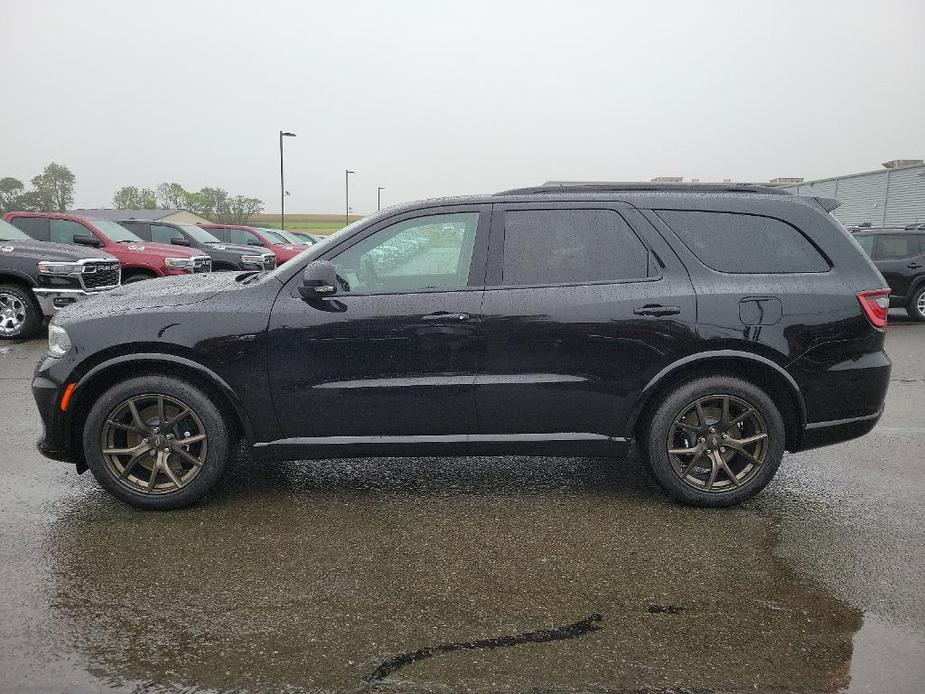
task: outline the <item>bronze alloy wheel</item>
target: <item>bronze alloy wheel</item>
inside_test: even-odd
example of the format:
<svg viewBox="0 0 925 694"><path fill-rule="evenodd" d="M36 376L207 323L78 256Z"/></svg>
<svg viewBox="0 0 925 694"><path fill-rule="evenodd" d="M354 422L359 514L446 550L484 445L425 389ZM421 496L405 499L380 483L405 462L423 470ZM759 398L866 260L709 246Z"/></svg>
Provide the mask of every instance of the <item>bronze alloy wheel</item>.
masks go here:
<svg viewBox="0 0 925 694"><path fill-rule="evenodd" d="M101 450L106 467L120 482L136 492L155 495L169 494L188 485L200 472L206 459L208 442L202 421L190 407L176 398L159 394L145 394L131 397L117 405L106 418L101 433Z"/></svg>
<svg viewBox="0 0 925 694"><path fill-rule="evenodd" d="M764 421L757 409L743 399L731 395L717 394L699 398L682 409L670 426L667 439L669 460L679 478L695 489L708 492L721 492L743 486L757 473L765 461L768 448L768 431Z"/></svg>

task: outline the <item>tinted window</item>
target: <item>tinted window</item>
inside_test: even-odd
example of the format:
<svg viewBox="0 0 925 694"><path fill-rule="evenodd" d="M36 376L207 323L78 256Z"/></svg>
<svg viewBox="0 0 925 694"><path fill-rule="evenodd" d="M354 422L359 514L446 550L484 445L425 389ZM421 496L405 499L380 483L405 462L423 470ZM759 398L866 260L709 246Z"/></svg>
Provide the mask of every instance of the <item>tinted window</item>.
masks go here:
<svg viewBox="0 0 925 694"><path fill-rule="evenodd" d="M135 234L144 240L151 240L150 227L149 223L129 221L120 221L119 224Z"/></svg>
<svg viewBox="0 0 925 694"><path fill-rule="evenodd" d="M0 241L23 240L32 240L32 237L29 236L4 220L0 219Z"/></svg>
<svg viewBox="0 0 925 694"><path fill-rule="evenodd" d="M647 276L648 254L645 247L618 213L608 210L531 210L505 212L502 283L506 285L536 285L641 279Z"/></svg>
<svg viewBox="0 0 925 694"><path fill-rule="evenodd" d="M334 260L338 275L349 285L349 289L343 286L338 288L341 292L389 293L409 291L458 289L467 286L479 216L476 212L421 217L403 221L380 230L341 253Z"/></svg>
<svg viewBox="0 0 925 694"><path fill-rule="evenodd" d="M688 247L705 265L721 272L736 273L772 273L825 272L830 266L803 234L791 225L771 217L731 213L661 210L656 213L669 224Z"/></svg>
<svg viewBox="0 0 925 694"><path fill-rule="evenodd" d="M918 240L916 236L912 235L878 235L873 254L874 259L881 260L905 258L915 256L919 254Z"/></svg>
<svg viewBox="0 0 925 694"><path fill-rule="evenodd" d="M88 229L78 222L67 220L52 219L50 222L50 240L57 243L74 244L74 236L92 236L92 234Z"/></svg>
<svg viewBox="0 0 925 694"><path fill-rule="evenodd" d="M184 239L183 233L174 228L169 226L157 224L151 224L151 241L156 243L171 244L174 239Z"/></svg>
<svg viewBox="0 0 925 694"><path fill-rule="evenodd" d="M47 219L38 217L16 217L11 220L12 224L32 238L38 240L45 241L49 241L49 228Z"/></svg>
<svg viewBox="0 0 925 694"><path fill-rule="evenodd" d="M252 232L247 230L233 228L227 230L228 236L228 242L232 244L249 245L253 241L258 243L254 245L265 246L258 236Z"/></svg>
<svg viewBox="0 0 925 694"><path fill-rule="evenodd" d="M868 256L873 256L873 248L875 237L869 235L867 236L856 236L854 237L864 251Z"/></svg>

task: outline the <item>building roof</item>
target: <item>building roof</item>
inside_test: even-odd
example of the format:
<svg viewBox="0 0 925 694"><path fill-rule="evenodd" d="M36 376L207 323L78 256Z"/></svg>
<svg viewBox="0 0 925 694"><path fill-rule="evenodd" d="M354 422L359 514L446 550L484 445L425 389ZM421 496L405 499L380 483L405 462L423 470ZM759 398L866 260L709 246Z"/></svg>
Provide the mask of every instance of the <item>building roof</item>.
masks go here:
<svg viewBox="0 0 925 694"><path fill-rule="evenodd" d="M112 221L130 219L135 219L143 221L156 221L168 217L181 211L177 209L130 209L88 208L74 210L74 214L79 214L88 217Z"/></svg>

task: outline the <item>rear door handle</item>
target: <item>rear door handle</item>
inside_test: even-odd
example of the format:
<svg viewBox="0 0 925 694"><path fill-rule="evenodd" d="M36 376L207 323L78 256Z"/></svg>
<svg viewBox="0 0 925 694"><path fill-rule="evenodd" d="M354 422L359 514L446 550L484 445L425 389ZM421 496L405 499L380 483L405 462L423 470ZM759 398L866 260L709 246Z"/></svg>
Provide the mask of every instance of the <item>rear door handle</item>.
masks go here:
<svg viewBox="0 0 925 694"><path fill-rule="evenodd" d="M922 267L922 265L917 263L911 263L906 266L909 269L918 269Z"/></svg>
<svg viewBox="0 0 925 694"><path fill-rule="evenodd" d="M450 320L465 321L469 319L469 314L462 312L439 311L434 313L423 316L423 320L433 321L440 320Z"/></svg>
<svg viewBox="0 0 925 694"><path fill-rule="evenodd" d="M680 307L676 306L669 306L649 304L644 306L635 308L632 312L636 315L647 316L662 316L679 314L681 311Z"/></svg>

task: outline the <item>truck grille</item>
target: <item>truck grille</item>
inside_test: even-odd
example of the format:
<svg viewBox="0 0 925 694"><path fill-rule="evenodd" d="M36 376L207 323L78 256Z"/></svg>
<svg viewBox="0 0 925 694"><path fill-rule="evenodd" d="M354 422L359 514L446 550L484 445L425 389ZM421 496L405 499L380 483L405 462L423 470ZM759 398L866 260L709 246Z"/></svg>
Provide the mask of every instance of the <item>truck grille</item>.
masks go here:
<svg viewBox="0 0 925 694"><path fill-rule="evenodd" d="M193 258L193 273L206 273L212 271L211 259L207 255Z"/></svg>
<svg viewBox="0 0 925 694"><path fill-rule="evenodd" d="M88 291L114 287L120 285L120 263L113 261L92 261L84 264L84 271L79 276L83 288Z"/></svg>

